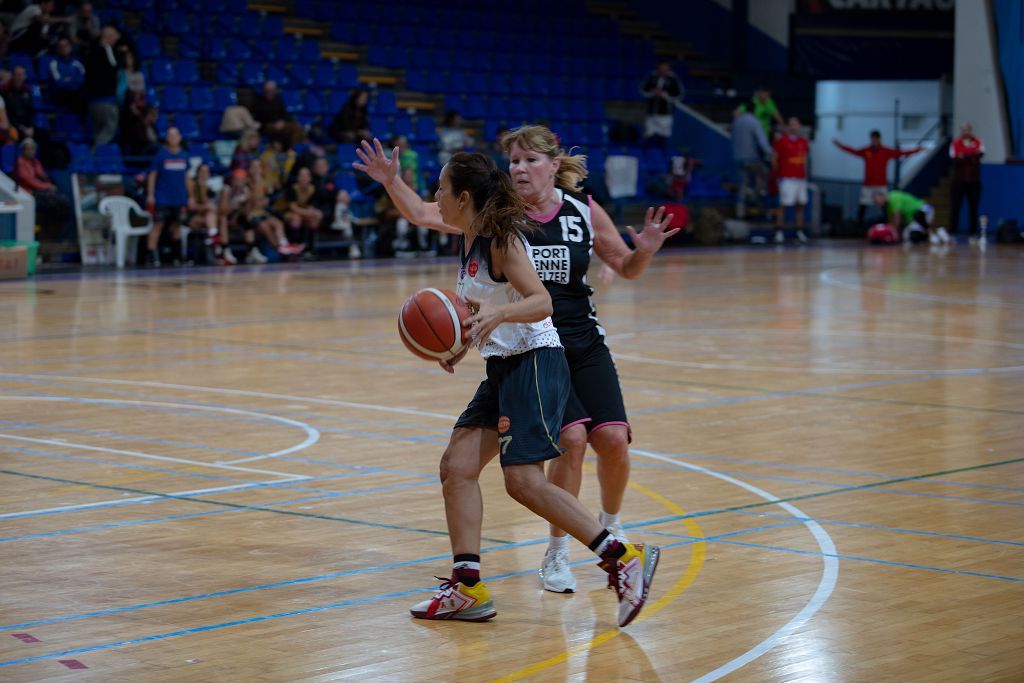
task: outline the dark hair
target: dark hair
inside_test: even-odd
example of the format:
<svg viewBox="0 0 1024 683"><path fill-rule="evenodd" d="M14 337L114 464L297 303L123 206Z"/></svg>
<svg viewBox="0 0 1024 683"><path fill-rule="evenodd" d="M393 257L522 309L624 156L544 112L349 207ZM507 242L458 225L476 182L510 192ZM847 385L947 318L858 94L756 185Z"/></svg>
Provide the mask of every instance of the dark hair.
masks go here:
<svg viewBox="0 0 1024 683"><path fill-rule="evenodd" d="M880 131L876 130L872 130L870 133L870 137L876 137L881 138L881 134Z"/></svg>
<svg viewBox="0 0 1024 683"><path fill-rule="evenodd" d="M527 216L527 206L515 191L510 176L499 169L492 158L481 153L457 152L446 164L448 176L454 197L467 191L477 212L472 226L477 234L494 239L499 251L504 252L520 230L533 230L536 226Z"/></svg>
<svg viewBox="0 0 1024 683"><path fill-rule="evenodd" d="M443 122L445 126L452 126L460 115L458 111L450 110L446 112Z"/></svg>

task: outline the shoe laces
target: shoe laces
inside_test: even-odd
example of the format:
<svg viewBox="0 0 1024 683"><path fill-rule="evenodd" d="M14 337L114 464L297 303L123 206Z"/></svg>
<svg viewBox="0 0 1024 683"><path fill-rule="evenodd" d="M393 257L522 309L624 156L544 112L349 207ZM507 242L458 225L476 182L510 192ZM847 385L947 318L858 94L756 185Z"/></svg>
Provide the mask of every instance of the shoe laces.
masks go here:
<svg viewBox="0 0 1024 683"><path fill-rule="evenodd" d="M550 570L554 572L559 572L568 568L567 554L563 552L554 551L549 553L545 563L549 565Z"/></svg>

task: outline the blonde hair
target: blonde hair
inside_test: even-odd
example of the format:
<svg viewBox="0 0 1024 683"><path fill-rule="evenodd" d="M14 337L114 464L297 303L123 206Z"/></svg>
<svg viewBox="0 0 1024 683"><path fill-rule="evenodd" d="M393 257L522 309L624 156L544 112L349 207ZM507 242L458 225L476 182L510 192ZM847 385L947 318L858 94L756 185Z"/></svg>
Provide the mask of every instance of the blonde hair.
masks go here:
<svg viewBox="0 0 1024 683"><path fill-rule="evenodd" d="M509 152L513 144L517 144L523 149L546 155L553 160L559 160L559 166L555 178L555 185L565 190L580 191L582 182L587 176L586 155L579 154L572 155L560 146L558 139L548 127L537 125L525 125L509 131L502 136L500 143L504 151Z"/></svg>

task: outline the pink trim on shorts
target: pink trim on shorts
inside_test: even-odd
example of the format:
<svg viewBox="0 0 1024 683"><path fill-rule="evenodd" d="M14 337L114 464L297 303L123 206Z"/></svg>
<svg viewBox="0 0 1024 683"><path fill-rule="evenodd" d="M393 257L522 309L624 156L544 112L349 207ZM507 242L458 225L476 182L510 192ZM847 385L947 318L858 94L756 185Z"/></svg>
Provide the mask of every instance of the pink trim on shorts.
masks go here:
<svg viewBox="0 0 1024 683"><path fill-rule="evenodd" d="M561 209L564 203L563 199L549 214L543 215L531 213L526 214L533 220L539 223L547 223L555 217Z"/></svg>
<svg viewBox="0 0 1024 683"><path fill-rule="evenodd" d="M627 432L628 440L631 444L632 440L632 431L630 426L628 422L620 421L610 421L599 424L595 426L590 429L590 434L602 428L609 426L618 425L622 425L627 427Z"/></svg>
<svg viewBox="0 0 1024 683"><path fill-rule="evenodd" d="M561 433L568 429L579 424L587 423L592 421L592 418L587 417L575 421L563 426L560 430Z"/></svg>

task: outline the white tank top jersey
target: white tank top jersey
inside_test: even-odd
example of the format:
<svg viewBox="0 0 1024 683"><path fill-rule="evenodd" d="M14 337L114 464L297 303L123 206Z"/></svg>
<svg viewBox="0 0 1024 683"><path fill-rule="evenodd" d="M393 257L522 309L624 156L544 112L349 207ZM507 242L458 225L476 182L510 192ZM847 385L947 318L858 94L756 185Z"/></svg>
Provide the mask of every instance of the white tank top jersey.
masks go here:
<svg viewBox="0 0 1024 683"><path fill-rule="evenodd" d="M522 295L506 280L496 280L491 273L491 239L477 236L468 255L465 254L464 237L460 242L461 265L457 283L456 294L461 298L498 305L513 303L522 299ZM549 316L540 321L531 323L503 323L497 326L480 350L482 357L510 357L538 348L558 348L562 346L556 330ZM531 248L526 239L519 234L528 254Z"/></svg>

